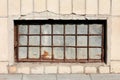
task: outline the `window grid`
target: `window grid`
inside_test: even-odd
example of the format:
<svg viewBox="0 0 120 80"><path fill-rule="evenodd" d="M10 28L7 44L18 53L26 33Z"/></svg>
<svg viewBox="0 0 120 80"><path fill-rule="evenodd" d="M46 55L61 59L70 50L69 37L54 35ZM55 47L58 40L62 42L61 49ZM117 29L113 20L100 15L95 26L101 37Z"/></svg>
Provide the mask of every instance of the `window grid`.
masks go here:
<svg viewBox="0 0 120 80"><path fill-rule="evenodd" d="M16 40L14 41L17 41L17 47L15 47L16 53L16 61L25 61L23 62L30 61L39 61L43 62L41 61L45 62L43 61L48 62L46 61L55 62L103 62L104 60L104 30L102 25L102 34L89 34L89 24L87 24L87 34L77 34L77 25L75 25L75 34L64 34L66 33L65 28L66 30L65 26L66 27L64 23L64 30L63 32L65 33L61 34L53 34L53 26L51 23L51 34L42 34L41 28L41 24L40 27L40 34L29 34L29 24L27 27L27 34L19 34L19 30L18 25L15 29L17 34L16 36ZM90 48L101 48L101 59L90 59L89 56L89 50ZM89 46L89 36L101 36L102 38L101 42L102 40L102 42L100 47L98 46ZM64 58L60 60L58 58L57 61L54 57L53 48L56 47L60 47L64 48ZM52 48L51 52L52 54L52 58L50 59L43 59L41 58L42 54L41 53L41 48L43 47L48 47ZM40 53L39 59L31 58L29 58L29 47L39 47L40 52L39 55ZM87 59L77 59L77 49L80 48L87 48ZM66 59L66 55L65 51L67 47L75 48L75 59ZM53 36L63 36L64 44L63 46L54 46L53 43ZM29 45L29 36L40 36L40 45ZM19 59L18 57L19 51L19 47L27 47L27 58L25 59ZM87 46L77 46L77 37L80 36L87 36ZM65 44L66 36L75 36L75 46L66 46ZM42 42L41 37L44 36L51 36L51 46L43 46L41 40ZM22 36L27 36L27 45L19 45L19 37Z"/></svg>

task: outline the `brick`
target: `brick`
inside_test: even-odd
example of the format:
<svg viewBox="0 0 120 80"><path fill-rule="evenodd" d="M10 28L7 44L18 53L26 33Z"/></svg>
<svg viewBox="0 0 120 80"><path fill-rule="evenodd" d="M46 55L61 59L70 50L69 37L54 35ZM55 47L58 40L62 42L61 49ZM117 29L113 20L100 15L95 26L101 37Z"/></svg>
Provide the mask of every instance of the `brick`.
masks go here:
<svg viewBox="0 0 120 80"><path fill-rule="evenodd" d="M1 38L0 43L0 61L8 61L8 35L7 22L8 19L6 18L0 18L0 40Z"/></svg>
<svg viewBox="0 0 120 80"><path fill-rule="evenodd" d="M34 12L41 12L46 10L46 0L34 0Z"/></svg>
<svg viewBox="0 0 120 80"><path fill-rule="evenodd" d="M45 66L45 74L53 73L57 73L57 66Z"/></svg>
<svg viewBox="0 0 120 80"><path fill-rule="evenodd" d="M75 65L77 66L71 66L72 72L73 73L83 73L84 71L84 67L83 66L79 66Z"/></svg>
<svg viewBox="0 0 120 80"><path fill-rule="evenodd" d="M59 73L70 73L71 71L69 66L59 66Z"/></svg>
<svg viewBox="0 0 120 80"><path fill-rule="evenodd" d="M16 66L10 66L9 69L9 73L16 73L17 69Z"/></svg>
<svg viewBox="0 0 120 80"><path fill-rule="evenodd" d="M120 61L111 61L111 70L110 68L111 72L112 73L120 73Z"/></svg>
<svg viewBox="0 0 120 80"><path fill-rule="evenodd" d="M86 67L85 69L85 73L96 73L97 71L96 67Z"/></svg>
<svg viewBox="0 0 120 80"><path fill-rule="evenodd" d="M4 17L7 16L7 0L0 0L0 17Z"/></svg>
<svg viewBox="0 0 120 80"><path fill-rule="evenodd" d="M25 66L20 67L22 66L18 67L17 68L17 73L30 74L30 68Z"/></svg>
<svg viewBox="0 0 120 80"><path fill-rule="evenodd" d="M91 0L93 1L89 0L86 0L86 14L97 14L98 12L98 0Z"/></svg>
<svg viewBox="0 0 120 80"><path fill-rule="evenodd" d="M109 67L108 67L103 66L99 67L99 72L102 73L109 73Z"/></svg>
<svg viewBox="0 0 120 80"><path fill-rule="evenodd" d="M112 0L112 15L120 15L120 0Z"/></svg>
<svg viewBox="0 0 120 80"><path fill-rule="evenodd" d="M99 14L110 14L110 0L99 0ZM103 6L103 4L104 4L104 5Z"/></svg>
<svg viewBox="0 0 120 80"><path fill-rule="evenodd" d="M47 0L47 10L55 13L59 13L59 0Z"/></svg>
<svg viewBox="0 0 120 80"><path fill-rule="evenodd" d="M0 73L4 74L2 73L8 73L8 62L0 62Z"/></svg>
<svg viewBox="0 0 120 80"><path fill-rule="evenodd" d="M85 0L73 0L73 13L80 14L85 14Z"/></svg>
<svg viewBox="0 0 120 80"><path fill-rule="evenodd" d="M24 15L29 14L27 13L32 13L33 11L33 0L21 0L21 14Z"/></svg>
<svg viewBox="0 0 120 80"><path fill-rule="evenodd" d="M118 51L120 50L120 44L119 46L120 42L120 37L118 37L120 33L119 29L120 31L120 17L112 17L112 23L111 28L112 32L111 37L111 45L112 43L111 48L111 60L120 60L120 55Z"/></svg>
<svg viewBox="0 0 120 80"><path fill-rule="evenodd" d="M44 72L44 66L40 66L36 67L32 67L31 69L31 73L34 74L43 74Z"/></svg>
<svg viewBox="0 0 120 80"><path fill-rule="evenodd" d="M9 1L8 5L9 5L8 9L9 7L9 11L8 14L11 15L20 15L20 0L7 0Z"/></svg>
<svg viewBox="0 0 120 80"><path fill-rule="evenodd" d="M73 11L72 10L71 0L60 0L60 13L63 14L69 14Z"/></svg>

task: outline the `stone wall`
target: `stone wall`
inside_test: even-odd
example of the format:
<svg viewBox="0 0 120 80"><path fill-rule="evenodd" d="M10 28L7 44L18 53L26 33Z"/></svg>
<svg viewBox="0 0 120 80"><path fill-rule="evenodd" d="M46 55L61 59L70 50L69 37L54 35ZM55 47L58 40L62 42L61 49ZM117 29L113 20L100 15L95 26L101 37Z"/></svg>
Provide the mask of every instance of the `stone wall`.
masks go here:
<svg viewBox="0 0 120 80"><path fill-rule="evenodd" d="M120 36L119 38L120 30L120 0L0 0L0 73L16 73L35 74L54 74L59 73L57 74L68 73L120 73L120 44ZM29 20L52 19L77 19L81 20L88 19L92 19L96 20L101 19L106 19L107 21L107 64L103 63L36 63L38 62L30 63L18 63L14 62L14 20L21 20L23 19Z"/></svg>

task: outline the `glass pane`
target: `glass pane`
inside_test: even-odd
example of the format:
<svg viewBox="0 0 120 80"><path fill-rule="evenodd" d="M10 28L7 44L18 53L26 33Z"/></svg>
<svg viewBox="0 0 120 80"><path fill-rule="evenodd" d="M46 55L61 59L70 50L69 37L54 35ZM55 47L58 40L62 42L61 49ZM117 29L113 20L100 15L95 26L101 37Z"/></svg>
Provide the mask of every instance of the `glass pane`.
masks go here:
<svg viewBox="0 0 120 80"><path fill-rule="evenodd" d="M29 34L40 34L40 25L30 25L29 28Z"/></svg>
<svg viewBox="0 0 120 80"><path fill-rule="evenodd" d="M52 55L51 52L51 48L47 47L42 47L41 50L41 58L44 59L51 59Z"/></svg>
<svg viewBox="0 0 120 80"><path fill-rule="evenodd" d="M89 33L92 34L101 34L102 32L102 25L100 24L93 24L89 25Z"/></svg>
<svg viewBox="0 0 120 80"><path fill-rule="evenodd" d="M65 25L65 33L68 34L75 34L75 25Z"/></svg>
<svg viewBox="0 0 120 80"><path fill-rule="evenodd" d="M63 28L64 30L63 26L64 25L53 25L53 34L63 34Z"/></svg>
<svg viewBox="0 0 120 80"><path fill-rule="evenodd" d="M51 36L42 36L41 39L42 39L42 43L41 44L45 46L51 46Z"/></svg>
<svg viewBox="0 0 120 80"><path fill-rule="evenodd" d="M87 46L87 36L77 36L77 46Z"/></svg>
<svg viewBox="0 0 120 80"><path fill-rule="evenodd" d="M51 34L51 25L45 24L47 25L41 25L42 33L43 34Z"/></svg>
<svg viewBox="0 0 120 80"><path fill-rule="evenodd" d="M66 59L75 59L75 48L65 48L65 53L66 57L65 55Z"/></svg>
<svg viewBox="0 0 120 80"><path fill-rule="evenodd" d="M90 36L89 39L89 46L101 46L101 36Z"/></svg>
<svg viewBox="0 0 120 80"><path fill-rule="evenodd" d="M19 27L19 34L27 34L27 25L19 25L18 29Z"/></svg>
<svg viewBox="0 0 120 80"><path fill-rule="evenodd" d="M19 45L27 45L27 36L19 36Z"/></svg>
<svg viewBox="0 0 120 80"><path fill-rule="evenodd" d="M40 45L40 36L29 36L29 45Z"/></svg>
<svg viewBox="0 0 120 80"><path fill-rule="evenodd" d="M27 58L27 47L19 47L18 52L19 53L18 56L20 58Z"/></svg>
<svg viewBox="0 0 120 80"><path fill-rule="evenodd" d="M53 45L62 46L64 45L63 38L63 36L53 36Z"/></svg>
<svg viewBox="0 0 120 80"><path fill-rule="evenodd" d="M38 51L40 51L39 48L40 47L29 47L29 58L39 58L39 56L40 52Z"/></svg>
<svg viewBox="0 0 120 80"><path fill-rule="evenodd" d="M66 46L75 46L75 37L73 36L66 36L65 38L65 42Z"/></svg>
<svg viewBox="0 0 120 80"><path fill-rule="evenodd" d="M77 51L77 58L80 59L87 59L87 48L78 48Z"/></svg>
<svg viewBox="0 0 120 80"><path fill-rule="evenodd" d="M56 59L63 59L64 57L64 49L62 48L54 48L53 51L55 60Z"/></svg>
<svg viewBox="0 0 120 80"><path fill-rule="evenodd" d="M87 34L87 25L85 24L79 24L81 25L77 25L77 34Z"/></svg>
<svg viewBox="0 0 120 80"><path fill-rule="evenodd" d="M101 48L89 48L89 58L92 59L101 59Z"/></svg>

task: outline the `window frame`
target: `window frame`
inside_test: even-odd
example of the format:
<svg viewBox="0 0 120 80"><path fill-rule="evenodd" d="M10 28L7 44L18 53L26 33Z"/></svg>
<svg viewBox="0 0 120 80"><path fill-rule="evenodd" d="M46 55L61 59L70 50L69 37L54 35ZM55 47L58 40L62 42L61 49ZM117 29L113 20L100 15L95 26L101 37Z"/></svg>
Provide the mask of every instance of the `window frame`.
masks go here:
<svg viewBox="0 0 120 80"><path fill-rule="evenodd" d="M14 49L15 55L14 53L15 59L15 61L18 62L52 62L56 63L54 62L69 63L88 63L93 62L91 63L96 62L107 62L105 61L106 57L106 20L15 20L14 23L15 24L14 31ZM18 44L19 40L18 35L19 37L18 30L18 25L33 25L33 24L35 25L40 24L38 25L45 24L51 24L52 32L50 35L52 35L51 37L52 41L52 45L47 47L51 47L52 47L52 59L50 60L42 60L41 58L39 59L28 59L28 49L27 52L27 59L21 60L19 60L18 55ZM64 49L64 59L62 60L54 60L53 57L53 47L54 47L53 44L53 35L57 35L55 34L53 34L53 24L70 24L75 24L75 34L73 34L73 36L76 35L75 38L75 52L76 58L72 60L73 59L67 60L69 59L65 59L65 47L68 47L66 46L65 45L65 37L67 34L65 36L65 25L64 26L64 32L62 36L64 37L64 46L56 46L57 47L63 47ZM90 47L89 44L89 36L102 36L102 40L100 41L102 41L101 48L100 46L102 54L101 55L101 60L95 59L89 59L89 48L99 48L97 47ZM84 36L82 35L87 36L87 55L88 59L82 59L78 60L77 57L77 35ZM98 34L89 34L89 26L88 24L100 24L104 25L102 27L102 35ZM86 34L77 34L77 28L76 24L87 24L88 31L88 34L84 35ZM40 37L44 34L41 34L41 29L40 30ZM40 46L39 46L40 48L44 46L42 46L41 47L41 43L40 41ZM29 26L28 28L28 34L29 32ZM86 48L84 47L78 47L81 48ZM72 36L71 33L70 36ZM29 43L26 44L29 45ZM39 27L41 28L41 26ZM41 37L40 40L41 41ZM46 47L48 46L45 46Z"/></svg>

